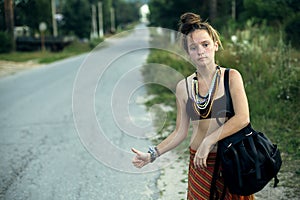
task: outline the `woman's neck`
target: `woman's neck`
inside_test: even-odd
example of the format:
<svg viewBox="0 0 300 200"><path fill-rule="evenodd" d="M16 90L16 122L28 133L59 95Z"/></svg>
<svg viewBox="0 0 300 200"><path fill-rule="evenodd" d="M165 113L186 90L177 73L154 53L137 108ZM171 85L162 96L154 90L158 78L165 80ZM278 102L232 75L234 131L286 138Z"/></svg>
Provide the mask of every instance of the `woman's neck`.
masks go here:
<svg viewBox="0 0 300 200"><path fill-rule="evenodd" d="M198 78L205 79L211 79L214 75L216 71L216 66L218 65L214 64L213 66L208 66L198 67L197 70Z"/></svg>

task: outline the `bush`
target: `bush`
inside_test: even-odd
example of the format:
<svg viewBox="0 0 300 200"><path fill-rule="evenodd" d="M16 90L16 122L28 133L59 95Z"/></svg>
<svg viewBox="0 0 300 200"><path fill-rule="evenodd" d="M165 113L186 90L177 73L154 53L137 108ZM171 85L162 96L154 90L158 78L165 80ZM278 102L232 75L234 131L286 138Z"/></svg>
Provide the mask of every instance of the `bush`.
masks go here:
<svg viewBox="0 0 300 200"><path fill-rule="evenodd" d="M99 45L100 43L104 41L104 39L102 38L94 38L96 39L92 39L89 41L89 45L91 49L93 49Z"/></svg>
<svg viewBox="0 0 300 200"><path fill-rule="evenodd" d="M290 41L293 47L300 49L300 14L297 15L287 22L285 29L286 36L288 41Z"/></svg>
<svg viewBox="0 0 300 200"><path fill-rule="evenodd" d="M13 46L11 42L11 38L10 35L5 32L0 32L0 53L7 53L12 51L13 50Z"/></svg>

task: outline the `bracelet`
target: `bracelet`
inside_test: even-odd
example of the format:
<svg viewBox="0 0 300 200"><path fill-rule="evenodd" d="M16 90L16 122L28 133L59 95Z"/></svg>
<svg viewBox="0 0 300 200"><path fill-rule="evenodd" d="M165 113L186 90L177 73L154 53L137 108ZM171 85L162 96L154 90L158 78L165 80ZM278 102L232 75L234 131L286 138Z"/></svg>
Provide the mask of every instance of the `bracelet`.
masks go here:
<svg viewBox="0 0 300 200"><path fill-rule="evenodd" d="M148 152L149 154L150 152L150 161L151 163L154 162L156 158L160 156L160 155L156 146L155 147L151 146L150 145Z"/></svg>

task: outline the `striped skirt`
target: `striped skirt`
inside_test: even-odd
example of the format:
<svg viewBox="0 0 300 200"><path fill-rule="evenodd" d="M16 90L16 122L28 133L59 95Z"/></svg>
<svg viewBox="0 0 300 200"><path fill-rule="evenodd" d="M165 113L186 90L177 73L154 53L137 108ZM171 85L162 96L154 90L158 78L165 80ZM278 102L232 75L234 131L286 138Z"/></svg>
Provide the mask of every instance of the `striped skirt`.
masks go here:
<svg viewBox="0 0 300 200"><path fill-rule="evenodd" d="M216 158L216 153L210 153L207 159L207 168L199 170L194 167L193 161L196 151L191 149L190 150L190 162L189 166L188 185L187 199L190 200L209 200L210 192L210 187L214 170L214 166ZM254 195L246 196L242 196L230 194L228 190L227 189L224 200L254 200ZM218 196L221 197L223 191L224 185L222 177L218 177L216 184L216 193L218 193Z"/></svg>

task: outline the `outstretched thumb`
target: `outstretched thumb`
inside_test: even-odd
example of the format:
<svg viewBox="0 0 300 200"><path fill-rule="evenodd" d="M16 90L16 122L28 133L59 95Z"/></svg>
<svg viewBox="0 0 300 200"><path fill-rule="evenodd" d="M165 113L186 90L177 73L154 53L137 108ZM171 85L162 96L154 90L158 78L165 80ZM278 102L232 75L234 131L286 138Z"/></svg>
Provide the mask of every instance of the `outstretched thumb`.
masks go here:
<svg viewBox="0 0 300 200"><path fill-rule="evenodd" d="M131 148L132 152L137 154L138 156L140 153L140 152L134 148Z"/></svg>

